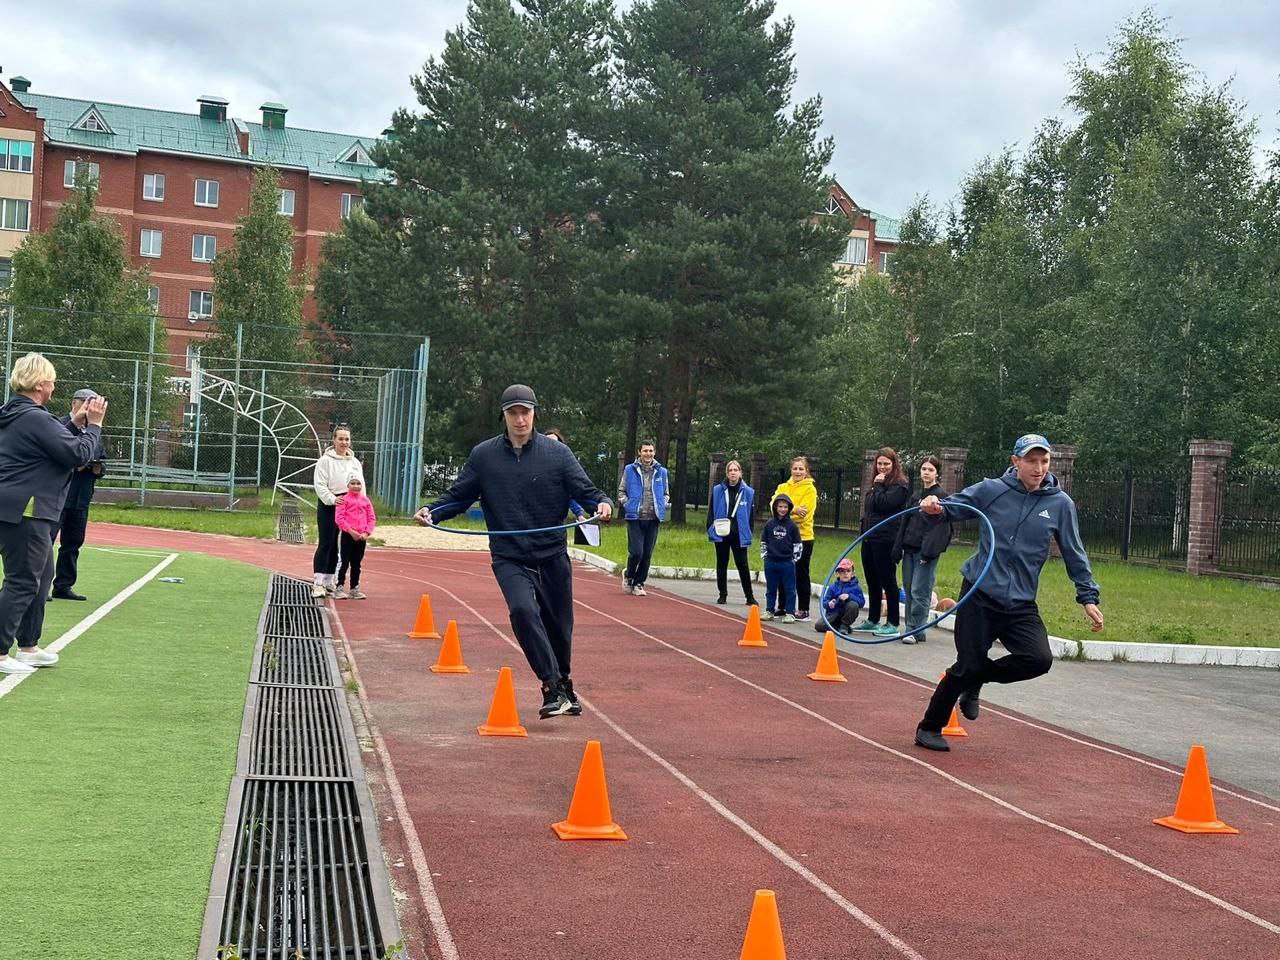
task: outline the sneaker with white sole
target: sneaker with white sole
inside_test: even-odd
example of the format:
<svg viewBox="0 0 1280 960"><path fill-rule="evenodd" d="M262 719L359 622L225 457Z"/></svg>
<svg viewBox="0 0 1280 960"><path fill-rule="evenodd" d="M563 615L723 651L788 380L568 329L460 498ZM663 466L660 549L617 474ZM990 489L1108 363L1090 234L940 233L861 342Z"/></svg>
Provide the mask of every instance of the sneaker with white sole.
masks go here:
<svg viewBox="0 0 1280 960"><path fill-rule="evenodd" d="M326 595L326 591L324 586L320 584L313 584L310 595L312 599L323 599Z"/></svg>
<svg viewBox="0 0 1280 960"><path fill-rule="evenodd" d="M553 683L545 683L541 686L544 697L543 704L539 711L539 719L547 719L554 716L560 716L569 713L573 706L565 692L561 683L557 681Z"/></svg>
<svg viewBox="0 0 1280 960"><path fill-rule="evenodd" d="M900 632L898 627L891 624L886 623L877 626L871 631L874 636L881 638L898 637Z"/></svg>
<svg viewBox="0 0 1280 960"><path fill-rule="evenodd" d="M642 584L633 584L632 591L633 595L641 597L647 596L646 592Z"/></svg>
<svg viewBox="0 0 1280 960"><path fill-rule="evenodd" d="M42 649L25 650L19 649L15 656L18 661L32 667L42 667L54 665L59 661L59 655Z"/></svg>
<svg viewBox="0 0 1280 960"><path fill-rule="evenodd" d="M367 599L366 595L357 587L353 587L348 595L350 599L357 600L362 600Z"/></svg>
<svg viewBox="0 0 1280 960"><path fill-rule="evenodd" d="M36 671L35 667L27 664L16 659L15 655L10 655L0 661L0 674L17 675L27 675Z"/></svg>
<svg viewBox="0 0 1280 960"><path fill-rule="evenodd" d="M781 619L784 624L788 624L795 623L797 619L796 615L789 614L785 614Z"/></svg>
<svg viewBox="0 0 1280 960"><path fill-rule="evenodd" d="M625 572L622 574L622 584L623 592L627 594L632 594L633 592L634 586L632 582Z"/></svg>
<svg viewBox="0 0 1280 960"><path fill-rule="evenodd" d="M332 595L336 599L344 599L348 598L348 594L344 587L340 585L337 587Z"/></svg>
<svg viewBox="0 0 1280 960"><path fill-rule="evenodd" d="M771 611L767 611L761 615L761 619L765 621L771 621L775 619L775 614Z"/></svg>
<svg viewBox="0 0 1280 960"><path fill-rule="evenodd" d="M879 622L868 619L864 619L862 622L850 628L852 632L861 632L874 633L879 626Z"/></svg>

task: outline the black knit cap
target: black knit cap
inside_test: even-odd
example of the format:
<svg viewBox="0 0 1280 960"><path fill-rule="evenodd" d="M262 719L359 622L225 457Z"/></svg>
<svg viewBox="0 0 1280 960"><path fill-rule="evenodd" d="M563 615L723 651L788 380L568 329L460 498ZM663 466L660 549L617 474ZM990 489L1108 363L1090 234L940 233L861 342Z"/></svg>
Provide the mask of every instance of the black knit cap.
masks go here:
<svg viewBox="0 0 1280 960"><path fill-rule="evenodd" d="M505 389L500 400L501 409L505 411L510 407L518 405L527 407L535 410L537 406L536 396L532 388L523 384L514 384Z"/></svg>

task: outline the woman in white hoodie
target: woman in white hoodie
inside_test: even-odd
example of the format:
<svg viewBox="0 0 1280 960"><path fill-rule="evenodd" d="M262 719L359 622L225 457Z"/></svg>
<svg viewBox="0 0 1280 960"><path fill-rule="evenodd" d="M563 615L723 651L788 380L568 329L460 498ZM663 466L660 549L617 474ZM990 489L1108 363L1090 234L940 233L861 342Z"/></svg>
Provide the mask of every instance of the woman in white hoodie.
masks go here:
<svg viewBox="0 0 1280 960"><path fill-rule="evenodd" d="M351 450L352 442L350 428L339 427L334 431L333 446L325 450L316 463L313 478L313 487L318 498L317 511L318 544L313 559L313 580L312 597L318 599L336 592L336 571L338 564L339 533L335 517L337 501L346 495L348 482L353 476L358 477L365 488L362 466Z"/></svg>

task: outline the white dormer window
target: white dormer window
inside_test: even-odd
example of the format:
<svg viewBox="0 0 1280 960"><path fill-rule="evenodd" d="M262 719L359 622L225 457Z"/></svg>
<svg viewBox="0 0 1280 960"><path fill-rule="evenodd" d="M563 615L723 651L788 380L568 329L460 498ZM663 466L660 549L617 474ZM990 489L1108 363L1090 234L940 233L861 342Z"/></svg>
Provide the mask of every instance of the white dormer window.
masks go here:
<svg viewBox="0 0 1280 960"><path fill-rule="evenodd" d="M843 210L835 196L828 196L826 207L824 213L828 215L835 215L843 213Z"/></svg>
<svg viewBox="0 0 1280 960"><path fill-rule="evenodd" d="M338 158L337 162L369 166L374 165L365 148L357 141L341 153Z"/></svg>
<svg viewBox="0 0 1280 960"><path fill-rule="evenodd" d="M91 107L72 125L72 129L111 134L115 133L95 106Z"/></svg>

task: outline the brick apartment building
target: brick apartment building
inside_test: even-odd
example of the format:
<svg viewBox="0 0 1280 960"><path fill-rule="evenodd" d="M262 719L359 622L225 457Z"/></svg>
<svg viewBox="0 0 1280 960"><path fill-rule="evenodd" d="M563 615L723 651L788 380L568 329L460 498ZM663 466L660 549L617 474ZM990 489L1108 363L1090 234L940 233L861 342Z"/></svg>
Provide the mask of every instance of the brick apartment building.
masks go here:
<svg viewBox="0 0 1280 960"><path fill-rule="evenodd" d="M844 216L849 220L846 248L835 264L837 272L849 282L866 272L889 273L892 269L892 259L899 243L900 221L857 205L839 183L833 181L829 191L826 209L821 212L833 216Z"/></svg>
<svg viewBox="0 0 1280 960"><path fill-rule="evenodd" d="M117 219L134 265L150 269L149 297L169 330L169 353L177 366L184 366L191 350L210 334L209 321L215 311L211 263L232 241L238 219L246 214L253 170L270 163L281 175L280 213L294 224L295 266L313 278L324 236L338 229L350 210L363 203L362 182L389 176L369 159L376 138L288 127L286 106L275 102L262 103L260 123L233 117L228 101L216 96L199 96L188 113L32 93L30 80L17 76L0 83L0 287L9 283L11 255L30 231L48 228L73 186L77 171L86 167L99 186L99 209ZM309 293L303 314L314 319L316 306Z"/></svg>

